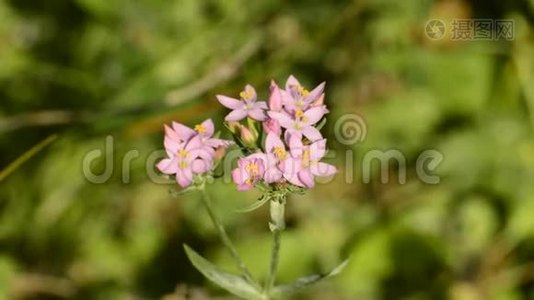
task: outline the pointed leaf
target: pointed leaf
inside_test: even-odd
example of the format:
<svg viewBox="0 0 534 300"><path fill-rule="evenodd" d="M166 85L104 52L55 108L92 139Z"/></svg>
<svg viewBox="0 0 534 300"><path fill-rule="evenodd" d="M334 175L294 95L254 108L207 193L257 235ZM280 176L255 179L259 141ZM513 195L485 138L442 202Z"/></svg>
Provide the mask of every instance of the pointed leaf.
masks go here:
<svg viewBox="0 0 534 300"><path fill-rule="evenodd" d="M203 274L207 278L216 284L225 289L233 294L246 299L261 299L262 297L261 292L260 292L243 278L220 269L194 251L194 250L185 244L184 243L184 248L187 255L193 266Z"/></svg>
<svg viewBox="0 0 534 300"><path fill-rule="evenodd" d="M278 286L274 289L273 293L276 297L280 297L289 295L297 292L305 288L328 278L334 276L338 274L345 268L349 261L349 259L346 259L340 264L330 272L325 274L315 274L310 276L302 277L298 279L294 282L290 284Z"/></svg>
<svg viewBox="0 0 534 300"><path fill-rule="evenodd" d="M245 213L253 211L259 208L265 204L269 199L268 197L262 197L249 206L241 209L235 210L240 213Z"/></svg>
<svg viewBox="0 0 534 300"><path fill-rule="evenodd" d="M179 189L175 187L170 188L169 191L171 198L176 198L179 196L184 195L192 191L198 190L197 189L197 187L192 185L184 189Z"/></svg>
<svg viewBox="0 0 534 300"><path fill-rule="evenodd" d="M325 119L327 118L322 118L320 122L315 126L318 130L321 130L324 126L325 125L327 120Z"/></svg>

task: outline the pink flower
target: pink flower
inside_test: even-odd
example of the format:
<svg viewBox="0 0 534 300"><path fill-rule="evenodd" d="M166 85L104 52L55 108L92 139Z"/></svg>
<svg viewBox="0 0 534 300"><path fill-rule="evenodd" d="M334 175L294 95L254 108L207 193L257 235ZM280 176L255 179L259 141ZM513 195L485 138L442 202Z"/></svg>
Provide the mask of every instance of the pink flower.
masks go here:
<svg viewBox="0 0 534 300"><path fill-rule="evenodd" d="M319 140L309 145L304 145L298 136L291 136L289 141L290 147L290 157L283 161L281 165L284 177L290 182L295 185L308 188L313 187L315 183L314 180L315 176L329 176L335 174L337 171L334 166L320 161L326 153L326 139Z"/></svg>
<svg viewBox="0 0 534 300"><path fill-rule="evenodd" d="M294 135L300 137L303 135L311 141L316 141L322 139L322 136L319 131L313 125L317 123L322 118L326 112L322 106L318 106L316 107L312 107L304 111L300 109L296 109L293 113L269 111L268 114L271 118L279 122L280 126L286 129L286 134L293 136Z"/></svg>
<svg viewBox="0 0 534 300"><path fill-rule="evenodd" d="M204 148L200 136L196 135L187 142L181 142L165 137L165 148L168 157L160 161L157 165L157 167L162 173L171 175L175 173L177 183L182 187L186 187L192 184L193 174L201 174L210 170L212 166L212 156Z"/></svg>
<svg viewBox="0 0 534 300"><path fill-rule="evenodd" d="M325 85L325 81L321 83L310 92L304 88L296 78L291 74L286 82L285 91L282 92L283 100L285 108L290 112L298 110L305 110L309 107L311 103L318 99L323 93Z"/></svg>
<svg viewBox="0 0 534 300"><path fill-rule="evenodd" d="M282 170L280 169L281 163L289 157L289 153L287 152L285 144L277 134L270 132L267 136L265 142L265 148L266 154L264 154L264 159L266 170L264 178L267 183L280 182L283 178Z"/></svg>
<svg viewBox="0 0 534 300"><path fill-rule="evenodd" d="M212 163L217 154L215 150L220 150L229 146L232 142L216 138L212 138L214 131L214 126L211 119L208 119L197 125L192 129L182 124L176 122L172 122L172 128L164 124L165 134L164 145L168 158L162 160L157 164L157 168L163 173L171 175L175 173L178 184L183 187L189 186L192 182L193 174L200 174L208 172L212 167Z"/></svg>
<svg viewBox="0 0 534 300"><path fill-rule="evenodd" d="M238 121L243 119L247 116L255 120L259 121L263 121L267 119L265 112L267 110L267 106L266 102L262 101L257 101L257 95L255 89L250 85L246 85L245 89L240 94L241 101L233 98L221 95L216 96L219 102L224 106L233 110L225 118L226 121Z"/></svg>
<svg viewBox="0 0 534 300"><path fill-rule="evenodd" d="M249 190L255 187L256 183L264 177L265 168L263 160L257 156L252 156L251 156L238 159L238 167L232 171L232 179L237 185L237 190L242 191Z"/></svg>
<svg viewBox="0 0 534 300"><path fill-rule="evenodd" d="M203 144L207 146L215 149L219 147L223 147L225 148L229 146L234 143L231 141L216 138L212 138L214 131L214 125L212 119L208 119L199 124L194 126L194 133L199 135Z"/></svg>

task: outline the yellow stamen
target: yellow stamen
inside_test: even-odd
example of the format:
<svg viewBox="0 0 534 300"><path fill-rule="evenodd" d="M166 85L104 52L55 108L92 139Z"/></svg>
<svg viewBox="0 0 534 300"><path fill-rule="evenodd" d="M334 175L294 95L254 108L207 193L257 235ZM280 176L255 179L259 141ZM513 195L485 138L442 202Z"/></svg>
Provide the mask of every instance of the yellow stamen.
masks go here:
<svg viewBox="0 0 534 300"><path fill-rule="evenodd" d="M299 86L298 89L300 94L305 97L309 95L309 91L301 86Z"/></svg>
<svg viewBox="0 0 534 300"><path fill-rule="evenodd" d="M178 163L178 166L180 169L184 169L188 167L188 165L187 161L181 161Z"/></svg>
<svg viewBox="0 0 534 300"><path fill-rule="evenodd" d="M304 167L308 167L310 164L310 157L309 148L305 148L302 154L302 159L301 157L302 164Z"/></svg>
<svg viewBox="0 0 534 300"><path fill-rule="evenodd" d="M257 165L251 162L252 163L247 164L246 169L252 176L256 176L259 175L259 170Z"/></svg>
<svg viewBox="0 0 534 300"><path fill-rule="evenodd" d="M200 124L196 125L195 124L194 130L200 134L205 133L207 131L206 127Z"/></svg>
<svg viewBox="0 0 534 300"><path fill-rule="evenodd" d="M308 120L307 115L306 117L304 113L301 109L297 109L295 112L295 117L297 120L301 120L305 122Z"/></svg>
<svg viewBox="0 0 534 300"><path fill-rule="evenodd" d="M287 154L286 150L282 147L277 147L273 149L274 156L275 155L279 160L283 160L287 158Z"/></svg>
<svg viewBox="0 0 534 300"><path fill-rule="evenodd" d="M244 100L247 101L252 99L253 95L253 94L252 90L248 89L247 89L243 91L238 95Z"/></svg>
<svg viewBox="0 0 534 300"><path fill-rule="evenodd" d="M184 149L180 149L177 153L177 156L182 157L186 157L188 155L188 151Z"/></svg>

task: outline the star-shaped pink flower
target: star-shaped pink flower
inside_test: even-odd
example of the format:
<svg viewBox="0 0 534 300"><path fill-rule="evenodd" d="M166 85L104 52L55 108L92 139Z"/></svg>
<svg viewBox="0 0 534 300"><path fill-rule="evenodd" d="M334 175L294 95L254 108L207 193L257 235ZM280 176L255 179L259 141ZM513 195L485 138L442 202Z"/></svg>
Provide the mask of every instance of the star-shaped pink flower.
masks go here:
<svg viewBox="0 0 534 300"><path fill-rule="evenodd" d="M226 96L220 95L216 96L219 102L224 106L233 110L225 118L226 121L238 121L243 119L247 116L255 120L260 121L264 121L268 118L264 110L267 110L267 106L266 102L262 101L257 101L257 95L255 89L250 85L246 85L245 89L240 94L240 100Z"/></svg>
<svg viewBox="0 0 534 300"><path fill-rule="evenodd" d="M289 141L290 145L290 157L283 161L281 165L284 177L290 182L295 185L303 187L310 188L314 186L315 182L314 180L315 176L329 176L335 174L337 171L334 166L320 161L324 156L326 152L326 139L319 140L309 145L304 145L299 137L295 136L291 136Z"/></svg>

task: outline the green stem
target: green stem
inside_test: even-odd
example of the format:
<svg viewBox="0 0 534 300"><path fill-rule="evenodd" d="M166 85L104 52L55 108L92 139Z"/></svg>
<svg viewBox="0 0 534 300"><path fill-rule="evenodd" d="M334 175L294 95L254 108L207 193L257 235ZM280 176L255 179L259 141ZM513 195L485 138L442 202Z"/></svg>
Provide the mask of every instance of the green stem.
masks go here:
<svg viewBox="0 0 534 300"><path fill-rule="evenodd" d="M229 237L224 227L215 214L212 207L209 195L206 191L203 186L199 188L202 194L202 199L205 207L208 213L213 224L216 228L223 243L229 252L238 268L242 271L242 275L249 283L253 284L256 288L260 288L257 282L253 278L248 269L242 260Z"/></svg>
<svg viewBox="0 0 534 300"><path fill-rule="evenodd" d="M273 242L271 250L271 259L269 276L265 288L266 294L269 295L275 283L278 266L279 258L280 244L281 230L276 228L273 232Z"/></svg>
<svg viewBox="0 0 534 300"><path fill-rule="evenodd" d="M281 241L281 233L285 227L285 222L284 218L285 212L285 198L282 197L281 199L272 199L270 203L270 207L271 221L270 226L272 233L273 241L271 251L271 258L269 275L267 280L265 284L265 288L264 293L269 300L271 292L275 284L277 272L278 270Z"/></svg>

